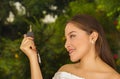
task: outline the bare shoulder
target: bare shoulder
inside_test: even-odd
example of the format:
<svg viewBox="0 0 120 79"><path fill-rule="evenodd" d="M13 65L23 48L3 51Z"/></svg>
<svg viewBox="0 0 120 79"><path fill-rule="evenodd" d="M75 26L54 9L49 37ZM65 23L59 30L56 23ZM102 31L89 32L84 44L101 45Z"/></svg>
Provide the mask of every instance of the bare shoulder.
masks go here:
<svg viewBox="0 0 120 79"><path fill-rule="evenodd" d="M117 73L112 73L109 75L109 79L120 79L120 74L116 72Z"/></svg>
<svg viewBox="0 0 120 79"><path fill-rule="evenodd" d="M57 71L64 71L68 72L72 70L73 68L73 64L66 64L62 66L61 66L59 70Z"/></svg>
<svg viewBox="0 0 120 79"><path fill-rule="evenodd" d="M116 73L115 75L114 73L114 78L112 79L120 79L120 74Z"/></svg>

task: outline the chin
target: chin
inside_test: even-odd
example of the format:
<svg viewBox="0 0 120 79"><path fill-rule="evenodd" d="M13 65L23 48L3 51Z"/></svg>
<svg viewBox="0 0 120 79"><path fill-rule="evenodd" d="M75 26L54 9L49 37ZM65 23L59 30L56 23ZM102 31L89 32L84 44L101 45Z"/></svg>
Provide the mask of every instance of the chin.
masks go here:
<svg viewBox="0 0 120 79"><path fill-rule="evenodd" d="M73 63L78 62L81 60L79 59L71 59L70 57L71 62L75 62Z"/></svg>

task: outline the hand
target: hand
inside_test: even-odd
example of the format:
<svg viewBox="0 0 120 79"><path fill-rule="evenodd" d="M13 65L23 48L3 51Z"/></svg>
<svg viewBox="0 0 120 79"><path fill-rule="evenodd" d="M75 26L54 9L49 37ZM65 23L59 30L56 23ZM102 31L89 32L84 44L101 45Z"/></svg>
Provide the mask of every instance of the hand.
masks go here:
<svg viewBox="0 0 120 79"><path fill-rule="evenodd" d="M20 48L28 57L30 59L34 57L38 58L37 57L37 52L36 47L34 42L34 38L30 37L27 37L25 33L24 38L22 41Z"/></svg>

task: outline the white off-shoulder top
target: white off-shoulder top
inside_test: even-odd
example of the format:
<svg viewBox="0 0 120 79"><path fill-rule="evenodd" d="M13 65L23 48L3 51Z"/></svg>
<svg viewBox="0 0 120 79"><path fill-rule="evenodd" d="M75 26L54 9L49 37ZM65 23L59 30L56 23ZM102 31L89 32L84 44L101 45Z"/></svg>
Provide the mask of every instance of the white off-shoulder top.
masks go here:
<svg viewBox="0 0 120 79"><path fill-rule="evenodd" d="M79 77L73 74L66 72L56 72L53 78L51 79L84 79L86 78Z"/></svg>

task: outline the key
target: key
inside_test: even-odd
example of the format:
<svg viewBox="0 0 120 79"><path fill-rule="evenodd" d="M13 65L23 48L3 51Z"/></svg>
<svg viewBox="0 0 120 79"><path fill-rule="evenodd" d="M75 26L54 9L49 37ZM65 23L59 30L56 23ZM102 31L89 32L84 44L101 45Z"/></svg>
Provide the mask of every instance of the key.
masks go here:
<svg viewBox="0 0 120 79"><path fill-rule="evenodd" d="M32 26L30 24L29 29L29 30L26 35L28 36L26 37L30 37L34 38L34 33L32 31ZM41 59L39 53L37 52L38 61L41 65Z"/></svg>
<svg viewBox="0 0 120 79"><path fill-rule="evenodd" d="M26 35L28 36L26 37L30 37L34 38L34 33L32 31L32 26L30 24L29 29L29 30Z"/></svg>

